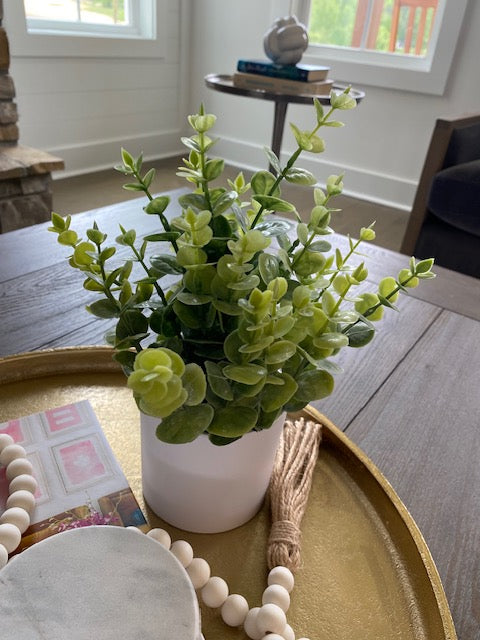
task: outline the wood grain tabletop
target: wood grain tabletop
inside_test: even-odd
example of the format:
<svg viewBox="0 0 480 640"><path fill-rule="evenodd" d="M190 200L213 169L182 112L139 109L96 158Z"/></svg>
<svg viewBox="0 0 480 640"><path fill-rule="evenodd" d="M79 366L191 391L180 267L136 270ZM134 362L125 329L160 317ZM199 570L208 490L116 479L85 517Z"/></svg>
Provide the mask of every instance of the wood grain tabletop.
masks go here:
<svg viewBox="0 0 480 640"><path fill-rule="evenodd" d="M437 267L437 279L423 284L398 300L399 313L387 309L373 342L362 349L343 350L338 361L344 372L337 375L335 392L329 398L312 404L361 447L387 478L413 516L427 543L440 574L460 640L480 640L480 280ZM94 298L82 288L83 275L67 267L66 258L70 250L57 244L55 235L47 232L48 223L0 235L0 356L47 348L103 343L103 336L111 322L96 319L83 309ZM71 227L84 232L95 219L112 240L118 233L118 225L136 229L141 236L158 230L157 216L145 216L142 211L143 198L75 215ZM372 283L387 275L395 275L408 264L408 257L373 245L363 248ZM348 238L335 235L331 243L341 248L347 246ZM171 192L172 200L184 190Z"/></svg>

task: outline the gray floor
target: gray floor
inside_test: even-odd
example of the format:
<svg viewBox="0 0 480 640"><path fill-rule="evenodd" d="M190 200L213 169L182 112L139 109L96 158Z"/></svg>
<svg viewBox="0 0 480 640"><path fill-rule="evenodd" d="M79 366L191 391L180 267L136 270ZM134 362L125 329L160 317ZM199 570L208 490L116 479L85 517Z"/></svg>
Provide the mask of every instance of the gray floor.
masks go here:
<svg viewBox="0 0 480 640"><path fill-rule="evenodd" d="M53 200L54 210L62 215L72 214L104 206L132 198L137 198L140 194L122 189L122 184L128 180L123 174L112 169L106 171L69 178L58 179L53 182ZM336 232L358 238L359 228L375 222L376 239L374 243L389 249L398 250L400 246L408 219L407 212L362 200L342 195L335 200L335 205L342 210L333 214L331 225ZM176 188L189 186L184 179L175 175L176 168L181 165L181 157L176 157L145 164L145 170L153 166L158 170L151 190L157 193ZM283 196L294 203L301 215L308 214L313 204L311 189L287 184L282 189ZM227 165L222 179L235 177L240 169ZM247 172L244 173L247 180L251 174Z"/></svg>

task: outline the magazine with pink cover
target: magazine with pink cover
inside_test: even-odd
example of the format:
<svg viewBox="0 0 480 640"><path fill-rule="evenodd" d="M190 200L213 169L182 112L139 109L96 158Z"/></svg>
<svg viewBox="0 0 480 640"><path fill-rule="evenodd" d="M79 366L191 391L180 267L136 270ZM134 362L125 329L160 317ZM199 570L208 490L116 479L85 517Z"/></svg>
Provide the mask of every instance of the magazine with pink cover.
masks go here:
<svg viewBox="0 0 480 640"><path fill-rule="evenodd" d="M25 448L28 460L33 464L33 474L37 480L36 503L30 526L23 535L18 552L38 541L65 529L96 524L109 524L119 526L135 526L146 529L146 520L122 470L116 459L88 399L79 402L11 420L0 424L0 433L6 433ZM5 509L8 490L5 468L0 467L0 516Z"/></svg>

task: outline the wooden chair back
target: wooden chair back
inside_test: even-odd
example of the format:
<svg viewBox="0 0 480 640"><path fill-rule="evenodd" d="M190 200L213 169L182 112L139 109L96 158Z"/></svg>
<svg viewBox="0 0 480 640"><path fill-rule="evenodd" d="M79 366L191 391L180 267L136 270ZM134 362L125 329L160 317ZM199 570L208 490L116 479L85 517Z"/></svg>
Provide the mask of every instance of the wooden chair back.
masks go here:
<svg viewBox="0 0 480 640"><path fill-rule="evenodd" d="M452 118L437 118L418 185L407 227L400 250L404 254L413 255L416 243L428 210L428 201L431 187L435 174L444 168L472 160L480 158L480 113Z"/></svg>

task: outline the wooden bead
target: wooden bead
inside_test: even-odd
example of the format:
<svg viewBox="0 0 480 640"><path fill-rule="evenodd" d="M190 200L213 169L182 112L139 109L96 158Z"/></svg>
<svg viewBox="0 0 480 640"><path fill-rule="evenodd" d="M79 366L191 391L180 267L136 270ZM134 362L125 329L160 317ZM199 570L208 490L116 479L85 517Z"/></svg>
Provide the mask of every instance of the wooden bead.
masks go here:
<svg viewBox="0 0 480 640"><path fill-rule="evenodd" d="M30 491L34 495L38 486L37 482L33 476L29 474L21 474L12 479L9 485L9 492L12 493L15 491L22 490Z"/></svg>
<svg viewBox="0 0 480 640"><path fill-rule="evenodd" d="M183 567L188 567L192 563L193 557L193 550L191 546L187 541L181 540L177 540L171 544L170 550L173 555L179 560Z"/></svg>
<svg viewBox="0 0 480 640"><path fill-rule="evenodd" d="M29 514L25 509L18 507L12 507L5 510L0 517L0 524L9 523L15 525L20 531L23 534L26 530L30 524L30 518Z"/></svg>
<svg viewBox="0 0 480 640"><path fill-rule="evenodd" d="M244 622L244 630L247 636L253 640L261 640L263 636L263 632L260 631L257 624L257 614L261 607L254 607L248 611L247 615Z"/></svg>
<svg viewBox="0 0 480 640"><path fill-rule="evenodd" d="M32 474L33 470L33 466L29 460L25 458L17 458L8 464L6 471L6 478L10 483L13 479L15 477L22 474Z"/></svg>
<svg viewBox="0 0 480 640"><path fill-rule="evenodd" d="M29 514L33 511L35 504L35 499L32 493L28 491L22 490L11 493L6 502L6 507L9 508L14 507L18 507L26 510Z"/></svg>
<svg viewBox="0 0 480 640"><path fill-rule="evenodd" d="M286 588L278 584L272 584L266 588L262 596L262 604L266 604L271 603L278 605L284 612L288 611L290 604L290 597L289 593Z"/></svg>
<svg viewBox="0 0 480 640"><path fill-rule="evenodd" d="M14 551L19 544L21 540L21 534L19 528L13 524L9 523L0 524L0 544L4 546L8 553Z"/></svg>
<svg viewBox="0 0 480 640"><path fill-rule="evenodd" d="M5 433L0 433L0 453L7 446L14 444L14 440L9 434Z"/></svg>
<svg viewBox="0 0 480 640"><path fill-rule="evenodd" d="M0 543L0 569L1 569L7 564L8 560L8 552L4 545Z"/></svg>
<svg viewBox="0 0 480 640"><path fill-rule="evenodd" d="M265 634L269 632L273 633L277 633L281 635L286 625L286 619L285 612L277 605L269 603L262 606L257 615L257 624L260 630Z"/></svg>
<svg viewBox="0 0 480 640"><path fill-rule="evenodd" d="M281 566L277 566L270 571L268 575L268 585L277 584L282 586L290 593L294 586L294 577L292 573L288 568Z"/></svg>
<svg viewBox="0 0 480 640"><path fill-rule="evenodd" d="M162 544L166 549L170 549L171 545L171 538L169 534L166 530L159 528L154 528L147 532L147 536Z"/></svg>
<svg viewBox="0 0 480 640"><path fill-rule="evenodd" d="M225 580L217 576L212 576L201 590L201 596L205 605L211 608L217 608L223 605L229 594L229 589Z"/></svg>
<svg viewBox="0 0 480 640"><path fill-rule="evenodd" d="M18 458L25 458L26 454L25 449L20 445L15 443L4 447L0 455L0 464L7 466L9 463Z"/></svg>
<svg viewBox="0 0 480 640"><path fill-rule="evenodd" d="M186 569L186 570L195 589L199 589L205 586L210 577L210 567L204 559L200 558L193 558L193 559Z"/></svg>
<svg viewBox="0 0 480 640"><path fill-rule="evenodd" d="M284 640L295 640L295 634L292 628L288 623L282 633Z"/></svg>
<svg viewBox="0 0 480 640"><path fill-rule="evenodd" d="M244 597L238 594L233 594L228 596L221 608L221 615L224 622L228 625L234 627L242 625L246 618L249 608L248 603Z"/></svg>

